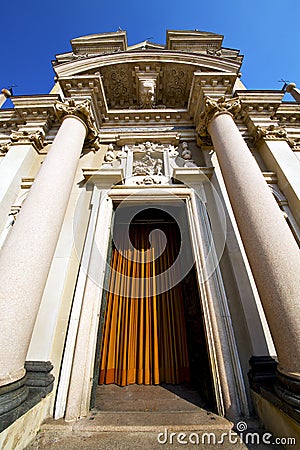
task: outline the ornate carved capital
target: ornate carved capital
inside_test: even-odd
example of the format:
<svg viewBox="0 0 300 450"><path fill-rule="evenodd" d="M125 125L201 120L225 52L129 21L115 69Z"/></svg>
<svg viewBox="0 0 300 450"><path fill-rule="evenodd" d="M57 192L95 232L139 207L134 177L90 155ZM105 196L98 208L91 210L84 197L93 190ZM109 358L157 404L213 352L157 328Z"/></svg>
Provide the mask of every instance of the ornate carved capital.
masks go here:
<svg viewBox="0 0 300 450"><path fill-rule="evenodd" d="M90 100L86 99L86 100L79 104L75 104L75 101L73 99L69 99L69 100L65 102L61 102L57 101L54 106L55 112L58 119L60 120L67 116L75 116L79 118L83 121L87 128L87 133L85 141L85 147L99 148L99 139L98 130L96 129L94 121L91 116L90 111Z"/></svg>
<svg viewBox="0 0 300 450"><path fill-rule="evenodd" d="M259 125L256 129L255 142L259 141L260 139L269 140L284 140L289 141L286 130L282 127L271 124L270 126L266 127L259 127Z"/></svg>
<svg viewBox="0 0 300 450"><path fill-rule="evenodd" d="M35 132L31 132L24 130L20 131L13 131L10 137L12 144L18 143L19 144L30 144L36 149L34 150L41 151L44 146L44 139L45 137L41 130L39 130Z"/></svg>
<svg viewBox="0 0 300 450"><path fill-rule="evenodd" d="M204 109L200 116L200 119L198 129L200 136L205 136L207 133L207 127L210 121L216 116L223 113L229 114L233 117L240 112L241 108L241 104L239 98L230 98L228 99L224 96L216 100L206 96L204 100Z"/></svg>
<svg viewBox="0 0 300 450"><path fill-rule="evenodd" d="M5 155L8 151L10 147L11 143L9 142L5 143L0 144L0 155Z"/></svg>

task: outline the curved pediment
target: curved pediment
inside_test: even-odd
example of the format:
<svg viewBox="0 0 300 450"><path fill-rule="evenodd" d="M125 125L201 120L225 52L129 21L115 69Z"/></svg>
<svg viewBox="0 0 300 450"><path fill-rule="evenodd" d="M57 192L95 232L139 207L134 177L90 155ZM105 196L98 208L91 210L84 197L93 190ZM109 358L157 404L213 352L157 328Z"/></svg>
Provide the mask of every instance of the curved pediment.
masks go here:
<svg viewBox="0 0 300 450"><path fill-rule="evenodd" d="M101 88L103 101L109 110L167 108L186 109L188 105L194 74L199 73L238 74L242 61L242 57L237 50L226 49L222 47L223 36L211 33L195 31L167 31L166 46L145 41L128 47L126 33L122 31L81 37L71 40L72 52L57 55L53 65L65 95L75 94L74 87L79 79L95 77L100 79Z"/></svg>

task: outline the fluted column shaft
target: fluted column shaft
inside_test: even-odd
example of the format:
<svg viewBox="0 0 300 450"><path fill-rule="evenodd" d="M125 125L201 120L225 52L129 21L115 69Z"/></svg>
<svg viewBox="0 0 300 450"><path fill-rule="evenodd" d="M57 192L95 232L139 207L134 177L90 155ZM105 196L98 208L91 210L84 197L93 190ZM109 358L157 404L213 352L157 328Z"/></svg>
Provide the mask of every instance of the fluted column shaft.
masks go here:
<svg viewBox="0 0 300 450"><path fill-rule="evenodd" d="M300 321L298 320L299 308L300 276L300 252L287 224L253 157L237 127L230 112L220 111L210 117L207 128L212 140L218 159L243 242L259 292L275 345L279 361L279 370L294 378L299 379L300 355Z"/></svg>
<svg viewBox="0 0 300 450"><path fill-rule="evenodd" d="M64 119L55 139L21 210L14 226L0 254L0 311L1 329L0 352L0 387L13 382L23 377L25 373L24 364L40 302L64 217L78 162L87 132L87 127L81 118L68 114Z"/></svg>

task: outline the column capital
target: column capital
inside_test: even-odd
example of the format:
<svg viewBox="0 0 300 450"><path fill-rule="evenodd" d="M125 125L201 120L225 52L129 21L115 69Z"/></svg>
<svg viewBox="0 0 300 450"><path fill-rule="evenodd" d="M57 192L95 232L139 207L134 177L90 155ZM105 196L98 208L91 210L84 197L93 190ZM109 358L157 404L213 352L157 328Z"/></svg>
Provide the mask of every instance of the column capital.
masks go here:
<svg viewBox="0 0 300 450"><path fill-rule="evenodd" d="M218 115L223 114L228 114L233 117L240 112L241 108L241 101L237 98L227 98L223 96L218 99L215 99L205 95L204 100L204 107L202 112L200 115L200 119L198 127L198 131L201 137L207 135L207 128L212 119Z"/></svg>
<svg viewBox="0 0 300 450"><path fill-rule="evenodd" d="M9 142L4 143L0 144L0 155L5 155L9 150L11 143Z"/></svg>
<svg viewBox="0 0 300 450"><path fill-rule="evenodd" d="M45 136L43 132L41 130L33 131L21 130L17 130L19 131L13 131L10 136L11 144L11 145L18 144L29 144L33 146L36 151L41 151L44 146L44 140Z"/></svg>
<svg viewBox="0 0 300 450"><path fill-rule="evenodd" d="M73 99L69 99L64 102L56 101L54 105L55 114L59 120L61 120L68 116L74 116L78 118L83 122L86 127L86 131L85 146L89 147L98 148L98 139L99 135L96 127L94 121L91 116L90 109L91 101L87 99L77 105Z"/></svg>
<svg viewBox="0 0 300 450"><path fill-rule="evenodd" d="M255 142L259 141L260 139L269 140L285 140L289 142L290 141L287 134L286 130L282 127L274 124L272 124L267 127L263 127L257 126L255 132Z"/></svg>

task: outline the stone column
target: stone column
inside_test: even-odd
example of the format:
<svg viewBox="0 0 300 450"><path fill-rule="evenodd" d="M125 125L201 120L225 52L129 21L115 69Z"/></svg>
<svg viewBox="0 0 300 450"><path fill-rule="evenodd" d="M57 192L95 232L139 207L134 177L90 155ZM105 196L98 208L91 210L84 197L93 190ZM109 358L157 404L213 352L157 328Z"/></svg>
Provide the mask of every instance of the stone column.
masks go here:
<svg viewBox="0 0 300 450"><path fill-rule="evenodd" d="M7 98L11 97L12 94L10 90L4 88L4 89L1 90L0 97L0 109L5 102Z"/></svg>
<svg viewBox="0 0 300 450"><path fill-rule="evenodd" d="M291 94L292 96L296 101L296 102L300 102L300 90L297 88L295 83L290 83L285 87L285 91Z"/></svg>
<svg viewBox="0 0 300 450"><path fill-rule="evenodd" d="M0 257L0 307L1 329L0 354L0 415L1 409L1 390L6 398L11 386L17 385L25 375L24 364L40 302L64 217L78 162L83 146L85 138L90 138L91 134L95 134L89 114L89 102L86 101L77 106L71 101L67 104L57 102L56 107L56 113L63 121L46 158L26 199L11 232L4 245ZM6 405L7 410L14 408L18 404L18 400Z"/></svg>
<svg viewBox="0 0 300 450"><path fill-rule="evenodd" d="M234 98L226 101L224 97L216 101L206 97L205 102L205 110L200 117L202 130L207 129L212 139L239 229L265 312L276 349L279 361L279 373L294 392L299 389L300 381L300 321L298 320L299 308L300 276L300 252L291 232L270 190L267 185L259 168L233 120L233 115L239 111L240 107L239 100ZM296 394L291 394L293 398L290 403L297 404Z"/></svg>

